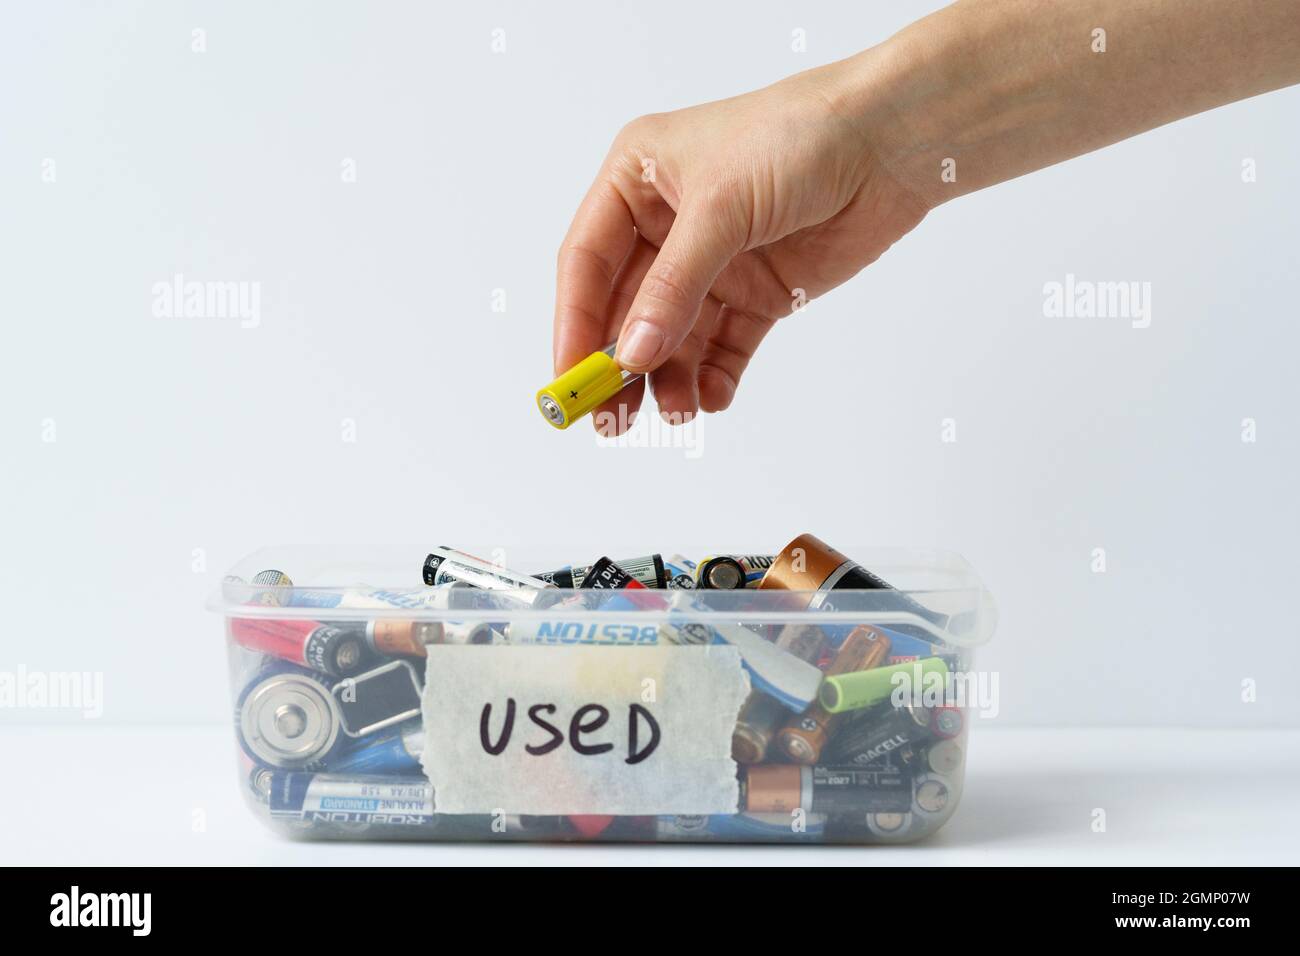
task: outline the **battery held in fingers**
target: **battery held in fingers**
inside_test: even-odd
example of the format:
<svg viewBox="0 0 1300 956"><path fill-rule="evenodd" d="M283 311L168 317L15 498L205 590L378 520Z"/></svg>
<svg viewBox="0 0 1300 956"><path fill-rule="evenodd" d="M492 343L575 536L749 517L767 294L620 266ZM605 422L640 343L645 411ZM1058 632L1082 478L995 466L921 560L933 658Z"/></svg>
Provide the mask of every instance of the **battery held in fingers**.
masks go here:
<svg viewBox="0 0 1300 956"><path fill-rule="evenodd" d="M561 375L550 384L538 391L536 398L538 407L546 421L557 429L565 429L631 384L641 379L643 375L622 369L614 360L615 345L593 353Z"/></svg>

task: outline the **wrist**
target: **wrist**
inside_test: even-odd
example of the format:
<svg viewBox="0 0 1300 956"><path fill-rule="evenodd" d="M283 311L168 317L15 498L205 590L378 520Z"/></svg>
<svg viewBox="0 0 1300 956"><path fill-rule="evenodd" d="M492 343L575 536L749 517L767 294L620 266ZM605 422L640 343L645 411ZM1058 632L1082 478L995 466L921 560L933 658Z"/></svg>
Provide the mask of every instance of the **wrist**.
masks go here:
<svg viewBox="0 0 1300 956"><path fill-rule="evenodd" d="M980 37L959 21L961 10L947 8L916 23L877 46L832 66L836 73L832 82L834 107L852 120L864 143L870 144L874 162L904 189L929 208L1006 178L981 154L983 137L994 135L1005 119L999 115L1015 92L985 73L980 54Z"/></svg>

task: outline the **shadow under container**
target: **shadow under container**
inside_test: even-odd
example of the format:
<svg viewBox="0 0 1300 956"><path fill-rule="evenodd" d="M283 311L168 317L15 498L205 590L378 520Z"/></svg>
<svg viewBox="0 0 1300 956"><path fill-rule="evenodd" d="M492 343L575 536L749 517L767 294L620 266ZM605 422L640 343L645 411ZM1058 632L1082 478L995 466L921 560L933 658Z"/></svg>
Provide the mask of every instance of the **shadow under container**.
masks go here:
<svg viewBox="0 0 1300 956"><path fill-rule="evenodd" d="M931 835L953 815L961 798L977 682L974 649L991 638L997 614L991 597L964 559L942 552L876 548L847 552L895 589L806 592L755 589L614 591L547 589L540 601L535 592L429 587L419 583L420 550L283 547L260 550L235 566L208 605L225 619L241 787L253 815L285 836L314 839L861 844L910 842ZM644 682L623 693L615 686L644 663L671 677L647 696ZM511 759L486 759L506 735L507 700L520 697ZM560 712L577 685L602 702L583 714ZM850 647L880 641L866 669L845 669ZM293 585L248 584L270 568L286 572ZM511 555L513 568L555 568L543 558L524 562ZM434 753L441 776L431 781L421 764ZM657 735L654 752L632 763Z"/></svg>

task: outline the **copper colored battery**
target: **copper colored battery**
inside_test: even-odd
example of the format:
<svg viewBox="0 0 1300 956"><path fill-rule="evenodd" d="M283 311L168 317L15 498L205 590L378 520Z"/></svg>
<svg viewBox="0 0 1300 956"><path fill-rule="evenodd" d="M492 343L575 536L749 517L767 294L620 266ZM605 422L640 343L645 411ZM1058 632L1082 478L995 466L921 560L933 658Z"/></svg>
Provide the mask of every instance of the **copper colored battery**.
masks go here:
<svg viewBox="0 0 1300 956"><path fill-rule="evenodd" d="M426 644L442 642L442 625L437 622L384 619L376 619L366 623L366 639L370 647L378 653L390 656L423 658L427 656Z"/></svg>
<svg viewBox="0 0 1300 956"><path fill-rule="evenodd" d="M836 572L843 566L852 563L848 558L811 534L804 534L796 538L777 556L759 584L760 589L781 589L795 591L816 591L825 587Z"/></svg>
<svg viewBox="0 0 1300 956"><path fill-rule="evenodd" d="M750 767L746 770L745 811L752 813L784 813L800 807L807 809L811 804L811 790L805 768L797 765L767 764Z"/></svg>
<svg viewBox="0 0 1300 956"><path fill-rule="evenodd" d="M805 713L790 718L778 736L779 746L786 755L797 763L808 765L815 764L841 716L827 712L819 703L813 703ZM867 670L879 666L888 657L890 638L878 629L870 626L863 625L855 628L844 641L827 671L831 675Z"/></svg>
<svg viewBox="0 0 1300 956"><path fill-rule="evenodd" d="M796 538L778 555L758 585L759 589L801 592L816 592L808 606L812 609L834 610L834 601L830 593L840 590L887 592L875 596L876 609L915 615L939 628L949 627L950 617L926 607L904 592L896 590L889 583L811 534L804 534ZM934 637L927 629L899 621L890 627L931 641Z"/></svg>
<svg viewBox="0 0 1300 956"><path fill-rule="evenodd" d="M738 716L732 739L732 758L742 764L754 764L763 761L772 737L790 714L790 710L780 701L755 689L746 700ZM825 642L821 629L811 625L791 625L783 627L774 643L783 650L807 662L816 663Z"/></svg>

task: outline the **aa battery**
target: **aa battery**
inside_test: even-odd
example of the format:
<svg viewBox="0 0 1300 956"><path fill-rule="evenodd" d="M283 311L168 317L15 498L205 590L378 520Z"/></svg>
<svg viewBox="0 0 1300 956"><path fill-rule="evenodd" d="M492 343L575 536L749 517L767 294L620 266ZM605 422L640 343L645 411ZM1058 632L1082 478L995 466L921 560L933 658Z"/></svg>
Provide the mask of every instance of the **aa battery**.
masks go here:
<svg viewBox="0 0 1300 956"><path fill-rule="evenodd" d="M722 555L707 557L696 568L696 587L703 589L727 590L757 587L767 571L773 564L775 557L771 555Z"/></svg>
<svg viewBox="0 0 1300 956"><path fill-rule="evenodd" d="M814 703L806 712L789 719L779 733L779 744L786 756L798 763L810 765L817 763L823 748L833 732L839 719L819 703ZM889 652L890 638L877 629L866 625L853 630L843 643L828 669L827 674L831 676L872 669L880 665Z"/></svg>
<svg viewBox="0 0 1300 956"><path fill-rule="evenodd" d="M588 645L631 646L653 646L659 643L659 628L653 624L639 624L632 621L607 623L599 621L551 620L510 621L506 634L509 643L555 646Z"/></svg>
<svg viewBox="0 0 1300 956"><path fill-rule="evenodd" d="M627 621L579 621L562 619L513 621L508 625L507 634L510 643L559 646L578 645L649 646L659 644L659 629L656 625L635 623L634 617ZM603 556L587 569L579 584L583 590L611 590L621 592L615 596L598 600L601 610L636 610L664 606L664 597L657 594L609 558ZM575 607L590 607L598 598L575 596L571 600Z"/></svg>
<svg viewBox="0 0 1300 956"><path fill-rule="evenodd" d="M450 588L386 589L359 585L345 588L304 588L294 590L289 602L294 607L317 608L382 609L398 608L415 611L447 609L450 605Z"/></svg>
<svg viewBox="0 0 1300 956"><path fill-rule="evenodd" d="M912 802L912 783L910 774L894 769L876 769L769 764L747 768L744 791L745 807L748 812L789 812L800 808L812 813L849 814L910 811Z"/></svg>
<svg viewBox="0 0 1300 956"><path fill-rule="evenodd" d="M865 821L868 831L882 840L900 840L906 837L913 828L915 817L909 812L890 812L888 813L871 813L866 815Z"/></svg>
<svg viewBox="0 0 1300 956"><path fill-rule="evenodd" d="M660 589L668 587L668 576L665 563L661 555L655 554L649 556L616 560L615 564L647 588ZM582 582L595 565L572 565L560 569L539 574L535 577L559 588L568 589L583 587Z"/></svg>
<svg viewBox="0 0 1300 956"><path fill-rule="evenodd" d="M601 557L585 571L579 587L583 589L604 589L608 590L643 589L647 587L632 574L608 557Z"/></svg>
<svg viewBox="0 0 1300 956"><path fill-rule="evenodd" d="M961 712L957 707L949 705L929 709L930 719L929 724L931 732L937 737L943 739L951 739L960 735L964 726L964 719Z"/></svg>
<svg viewBox="0 0 1300 956"><path fill-rule="evenodd" d="M328 687L310 673L283 665L278 665L261 672L245 687L238 700L236 717L242 746L249 756L263 765L290 769L311 768L321 765L340 743L341 712Z"/></svg>
<svg viewBox="0 0 1300 956"><path fill-rule="evenodd" d="M336 677L342 677L359 672L371 658L364 625L324 624L308 621L247 618L232 618L230 622L231 638L240 645Z"/></svg>
<svg viewBox="0 0 1300 956"><path fill-rule="evenodd" d="M927 746L923 750L925 764L932 772L944 776L952 776L961 767L964 757L961 745L955 740L937 740Z"/></svg>
<svg viewBox="0 0 1300 956"><path fill-rule="evenodd" d="M564 429L628 386L642 378L642 374L624 370L614 360L615 344L593 353L562 374L550 384L538 391L536 398L539 409L547 422L559 429Z"/></svg>
<svg viewBox="0 0 1300 956"><path fill-rule="evenodd" d="M788 708L778 700L756 689L751 691L739 713L732 740L732 756L739 764L759 764L764 758L773 735L790 714ZM774 645L799 659L812 663L818 659L825 641L824 635L820 629L810 625L792 625L784 626Z"/></svg>
<svg viewBox="0 0 1300 956"><path fill-rule="evenodd" d="M913 812L925 817L933 817L941 815L948 811L954 800L953 784L949 778L936 774L924 774L915 778L914 787Z"/></svg>
<svg viewBox="0 0 1300 956"><path fill-rule="evenodd" d="M506 638L487 622L448 622L443 627L441 643L456 645L488 645L506 643Z"/></svg>
<svg viewBox="0 0 1300 956"><path fill-rule="evenodd" d="M416 621L381 618L368 621L364 626L367 645L375 652L387 656L423 658L427 656L426 645L442 642L444 629L442 623L431 621Z"/></svg>
<svg viewBox="0 0 1300 956"><path fill-rule="evenodd" d="M560 599L552 584L535 577L510 571L468 554L448 548L435 548L426 557L422 570L423 581L433 587L458 581L478 588L496 591L509 591L508 600L529 607L539 608L549 606Z"/></svg>
<svg viewBox="0 0 1300 956"><path fill-rule="evenodd" d="M864 766L901 758L903 764L911 761L906 757L918 747L933 739L929 731L929 716L925 711L903 708L895 709L887 703L852 720L842 723L824 750L824 757L827 764Z"/></svg>
<svg viewBox="0 0 1300 956"><path fill-rule="evenodd" d="M420 715L422 691L420 678L414 667L406 661L398 660L346 679L330 688L339 716L339 725L343 733L350 737L363 737Z"/></svg>
<svg viewBox="0 0 1300 956"><path fill-rule="evenodd" d="M307 821L313 824L428 826L434 823L434 804L432 787L427 780L415 779L394 780L389 778L317 773L288 772L272 774L269 781L269 811L272 819L293 822Z"/></svg>
<svg viewBox="0 0 1300 956"><path fill-rule="evenodd" d="M420 758L424 745L424 734L420 721L414 721L407 725L363 739L353 746L328 761L327 770L332 773L375 775L402 775L420 772Z"/></svg>
<svg viewBox="0 0 1300 956"><path fill-rule="evenodd" d="M924 639L895 629L891 626L885 625L878 628L891 638L890 654L885 663L889 664L904 663L933 656L937 656L947 650L946 646L934 642L933 638Z"/></svg>
<svg viewBox="0 0 1300 956"><path fill-rule="evenodd" d="M820 688L819 699L821 706L833 714L866 708L890 698L894 690L895 675L906 675L912 685L911 696L918 697L922 695L924 684L935 677L946 677L949 671L946 661L938 656L917 661L827 677Z"/></svg>
<svg viewBox="0 0 1300 956"><path fill-rule="evenodd" d="M696 587L694 577L696 566L694 562L680 555L673 555L665 561L665 569L667 577L666 587L675 590L692 590Z"/></svg>
<svg viewBox="0 0 1300 956"><path fill-rule="evenodd" d="M914 614L941 629L947 627L950 617L925 607L905 593L898 591L882 579L812 535L805 534L796 538L777 556L759 584L760 588L815 592L808 606L811 610L836 610L834 592L844 590L876 590L890 592L878 600L879 610ZM927 630L900 622L889 626L895 629L923 637L930 635Z"/></svg>
<svg viewBox="0 0 1300 956"><path fill-rule="evenodd" d="M741 625L723 621L711 626L687 619L669 620L659 626L659 635L673 643L686 645L726 643L736 646L754 687L779 701L790 710L801 712L815 699L822 675L818 668L775 645L757 633ZM682 591L671 597L650 591L607 558L601 558L583 580L584 589L613 589L621 591L618 597L604 603L604 609L631 609L702 610Z"/></svg>

